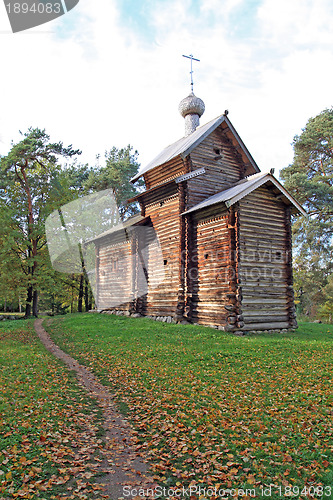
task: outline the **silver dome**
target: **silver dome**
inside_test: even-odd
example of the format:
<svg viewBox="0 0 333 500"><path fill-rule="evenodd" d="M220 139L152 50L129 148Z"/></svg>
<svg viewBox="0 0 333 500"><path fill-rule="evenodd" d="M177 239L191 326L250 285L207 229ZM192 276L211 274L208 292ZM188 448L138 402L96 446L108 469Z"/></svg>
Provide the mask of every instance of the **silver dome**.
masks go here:
<svg viewBox="0 0 333 500"><path fill-rule="evenodd" d="M178 108L181 115L185 118L187 115L192 114L196 114L200 117L201 117L205 110L205 106L203 101L199 98L194 95L194 93L192 93L189 95L181 101Z"/></svg>

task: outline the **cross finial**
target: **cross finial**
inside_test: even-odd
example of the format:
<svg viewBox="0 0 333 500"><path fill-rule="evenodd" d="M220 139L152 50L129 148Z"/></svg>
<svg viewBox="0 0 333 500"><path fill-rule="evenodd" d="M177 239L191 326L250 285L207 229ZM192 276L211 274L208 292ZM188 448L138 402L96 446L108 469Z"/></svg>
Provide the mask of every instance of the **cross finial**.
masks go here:
<svg viewBox="0 0 333 500"><path fill-rule="evenodd" d="M192 63L193 61L197 61L200 62L200 60L195 58L194 57L191 53L189 56L185 55L182 56L191 60L191 69L190 73L191 77L191 90L193 94L193 68Z"/></svg>

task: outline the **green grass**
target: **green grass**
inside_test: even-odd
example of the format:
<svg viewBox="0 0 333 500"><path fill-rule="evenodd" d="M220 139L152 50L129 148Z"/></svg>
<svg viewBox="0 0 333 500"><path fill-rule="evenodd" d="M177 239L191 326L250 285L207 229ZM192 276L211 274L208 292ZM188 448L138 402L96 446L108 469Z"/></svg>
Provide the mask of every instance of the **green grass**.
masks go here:
<svg viewBox="0 0 333 500"><path fill-rule="evenodd" d="M144 319L134 319L115 316L84 314L52 319L49 329L55 341L65 350L91 368L103 383L111 387L136 428L138 441L152 460L156 476L166 484L194 484L260 488L264 484L300 487L314 485L333 486L333 426L332 397L333 327L321 324L304 324L293 334L266 334L238 337L204 327L166 324ZM325 498L332 498L325 489Z"/></svg>
<svg viewBox="0 0 333 500"><path fill-rule="evenodd" d="M89 463L93 463L92 457L99 448L98 438L101 422L101 412L83 390L78 387L74 375L44 349L34 331L32 320L19 320L0 323L0 498L51 499L60 498L70 484L74 491L72 476L91 470ZM75 492L74 498L79 498Z"/></svg>

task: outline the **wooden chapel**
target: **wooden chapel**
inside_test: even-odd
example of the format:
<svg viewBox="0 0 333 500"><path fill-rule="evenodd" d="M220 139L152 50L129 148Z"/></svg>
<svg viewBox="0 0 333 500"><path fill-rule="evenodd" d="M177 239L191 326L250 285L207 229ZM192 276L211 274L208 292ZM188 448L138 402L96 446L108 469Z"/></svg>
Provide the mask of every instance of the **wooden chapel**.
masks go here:
<svg viewBox="0 0 333 500"><path fill-rule="evenodd" d="M226 331L237 332L290 329L297 327L294 303L292 266L291 214L299 212L305 214L304 210L271 173L262 173L231 123L227 112L200 127L199 120L204 111L204 103L191 92L178 106L185 121L185 136L165 149L132 179L133 184L143 176L146 190L129 201L140 203L140 214L128 219L123 226L127 238L120 237L114 227L94 239L96 251L96 301L98 309L152 317L166 321L184 321L217 327ZM162 254L163 276L156 286L156 258L148 252L144 265L138 266L138 231L149 227L157 235ZM146 285L138 290L138 281Z"/></svg>

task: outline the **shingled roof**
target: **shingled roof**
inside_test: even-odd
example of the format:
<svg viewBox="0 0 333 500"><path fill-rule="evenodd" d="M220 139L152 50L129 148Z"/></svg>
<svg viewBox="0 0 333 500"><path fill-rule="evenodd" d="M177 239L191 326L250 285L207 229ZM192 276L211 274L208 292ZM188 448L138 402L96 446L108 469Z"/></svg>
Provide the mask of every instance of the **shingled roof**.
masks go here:
<svg viewBox="0 0 333 500"><path fill-rule="evenodd" d="M269 183L274 186L275 186L282 196L281 197L286 203L292 205L292 212L295 213L299 212L303 215L307 215L301 205L292 197L275 177L269 173L258 173L241 180L231 187L210 197L196 205L182 214L185 215L202 209L207 208L215 204L224 203L225 207L228 208L264 184Z"/></svg>
<svg viewBox="0 0 333 500"><path fill-rule="evenodd" d="M154 168L167 162L180 155L184 160L193 150L198 145L219 126L224 122L233 134L255 172L260 172L259 168L226 115L221 115L202 126L197 128L191 135L182 138L176 142L168 146L158 155L144 168L138 172L138 174L131 179L132 184L136 181L143 175Z"/></svg>

